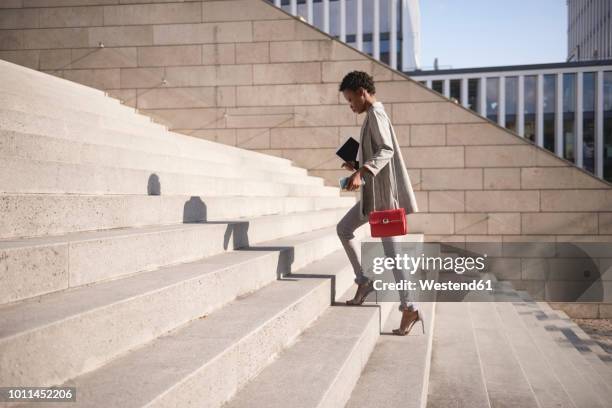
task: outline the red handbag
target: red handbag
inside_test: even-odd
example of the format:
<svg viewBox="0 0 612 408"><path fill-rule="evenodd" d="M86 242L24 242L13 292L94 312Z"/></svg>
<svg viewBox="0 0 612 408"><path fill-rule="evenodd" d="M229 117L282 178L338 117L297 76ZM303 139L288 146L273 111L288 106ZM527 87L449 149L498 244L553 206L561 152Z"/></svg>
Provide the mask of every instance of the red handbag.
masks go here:
<svg viewBox="0 0 612 408"><path fill-rule="evenodd" d="M407 233L407 225L405 213L405 208L396 208L398 209L393 209L378 211L371 211L369 214L369 222L372 237L384 237L406 235Z"/></svg>
<svg viewBox="0 0 612 408"><path fill-rule="evenodd" d="M398 198L393 203L397 203L396 208L377 211L376 210L374 182L372 185L373 190L374 204L374 210L369 213L369 220L371 235L373 237L385 237L406 235L408 231L405 209L399 206ZM397 185L396 184L395 188L397 196ZM375 175L371 178L374 181ZM396 175L393 167L394 176ZM397 180L395 177L395 182L397 184ZM392 165L391 161L388 165Z"/></svg>

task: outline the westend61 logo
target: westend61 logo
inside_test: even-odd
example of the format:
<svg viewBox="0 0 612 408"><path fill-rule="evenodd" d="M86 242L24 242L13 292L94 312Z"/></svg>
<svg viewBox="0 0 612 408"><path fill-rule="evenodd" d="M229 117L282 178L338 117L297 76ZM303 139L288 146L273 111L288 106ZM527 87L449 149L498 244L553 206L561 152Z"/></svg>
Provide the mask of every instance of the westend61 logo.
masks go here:
<svg viewBox="0 0 612 408"><path fill-rule="evenodd" d="M415 274L417 270L432 271L453 271L458 274L462 274L467 271L470 272L482 272L485 268L484 261L488 254L476 257L443 257L437 256L431 257L427 257L423 254L419 257L414 257L407 254L396 254L395 257L374 257L372 273L381 274L386 270L396 269L405 270L409 270L411 274Z"/></svg>

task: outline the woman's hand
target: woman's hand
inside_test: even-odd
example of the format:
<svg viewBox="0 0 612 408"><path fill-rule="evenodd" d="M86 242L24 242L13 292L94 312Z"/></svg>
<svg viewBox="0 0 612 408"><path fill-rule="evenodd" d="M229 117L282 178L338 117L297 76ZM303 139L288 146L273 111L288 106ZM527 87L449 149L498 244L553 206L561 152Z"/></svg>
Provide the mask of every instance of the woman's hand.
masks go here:
<svg viewBox="0 0 612 408"><path fill-rule="evenodd" d="M347 189L348 191L352 191L356 190L360 187L362 183L361 178L361 171L357 171L351 175L348 181L347 185Z"/></svg>

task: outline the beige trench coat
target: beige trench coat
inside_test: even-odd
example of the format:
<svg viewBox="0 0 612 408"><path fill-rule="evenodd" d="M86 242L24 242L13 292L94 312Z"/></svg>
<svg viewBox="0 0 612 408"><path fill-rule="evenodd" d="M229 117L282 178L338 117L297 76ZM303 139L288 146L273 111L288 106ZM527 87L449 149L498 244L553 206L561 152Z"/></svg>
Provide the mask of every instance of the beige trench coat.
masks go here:
<svg viewBox="0 0 612 408"><path fill-rule="evenodd" d="M370 211L374 210L374 201L377 210L389 209L403 207L407 215L418 212L417 202L393 127L380 101L376 101L368 108L365 120L361 128L359 160L361 165L366 167L373 173L365 172L364 176L365 184L360 187L360 207L362 220L367 219Z"/></svg>

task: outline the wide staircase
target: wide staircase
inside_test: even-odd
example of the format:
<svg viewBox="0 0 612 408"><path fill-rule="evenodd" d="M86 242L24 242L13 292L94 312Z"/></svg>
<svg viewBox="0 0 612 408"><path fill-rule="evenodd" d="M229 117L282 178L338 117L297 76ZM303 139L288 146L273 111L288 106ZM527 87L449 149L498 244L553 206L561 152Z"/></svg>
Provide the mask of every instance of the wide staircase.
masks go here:
<svg viewBox="0 0 612 408"><path fill-rule="evenodd" d="M0 208L0 386L76 386L77 402L47 404L56 407L289 407L609 407L612 400L612 367L603 350L565 316L499 283L510 302L422 303L423 329L417 325L407 337L390 336L391 329L400 326L396 302L369 302L363 307L345 307L342 302L354 294L353 273L336 233L335 224L356 201L284 159L173 133L97 90L0 60ZM422 242L422 234L409 234L406 241ZM366 226L357 230L360 239L368 240ZM37 402L9 406L46 406Z"/></svg>

